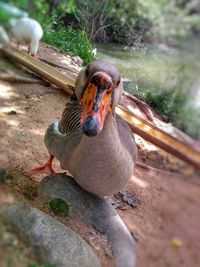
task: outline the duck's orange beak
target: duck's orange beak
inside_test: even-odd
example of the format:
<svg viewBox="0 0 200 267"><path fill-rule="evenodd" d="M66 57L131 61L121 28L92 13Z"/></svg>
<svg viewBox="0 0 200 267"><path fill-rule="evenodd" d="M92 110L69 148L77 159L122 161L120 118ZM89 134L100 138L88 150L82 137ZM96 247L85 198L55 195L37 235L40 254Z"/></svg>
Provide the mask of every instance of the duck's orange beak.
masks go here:
<svg viewBox="0 0 200 267"><path fill-rule="evenodd" d="M107 113L111 112L111 103L112 85L112 81L110 77L105 72L99 72L93 76L90 81L88 85L80 102L83 108L81 119L82 129L85 134L89 136L94 136L102 130L104 123L105 118Z"/></svg>

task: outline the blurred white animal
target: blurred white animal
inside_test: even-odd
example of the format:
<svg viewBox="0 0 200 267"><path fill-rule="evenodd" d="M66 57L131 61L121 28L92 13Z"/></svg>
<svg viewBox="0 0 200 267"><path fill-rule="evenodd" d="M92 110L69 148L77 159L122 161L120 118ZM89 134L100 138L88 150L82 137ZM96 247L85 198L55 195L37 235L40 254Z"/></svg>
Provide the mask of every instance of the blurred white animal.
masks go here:
<svg viewBox="0 0 200 267"><path fill-rule="evenodd" d="M93 56L96 56L97 54L97 48L94 48L92 51Z"/></svg>
<svg viewBox="0 0 200 267"><path fill-rule="evenodd" d="M41 26L37 21L30 18L22 18L20 19L15 21L10 24L14 25L12 27L12 31L14 35L17 40L18 44L28 44L28 53L31 53L32 56L36 56L37 50L38 52L39 42L43 35L43 31Z"/></svg>
<svg viewBox="0 0 200 267"><path fill-rule="evenodd" d="M10 40L8 36L7 33L4 28L0 25L0 48L2 48L7 45L9 45L7 44L11 41Z"/></svg>

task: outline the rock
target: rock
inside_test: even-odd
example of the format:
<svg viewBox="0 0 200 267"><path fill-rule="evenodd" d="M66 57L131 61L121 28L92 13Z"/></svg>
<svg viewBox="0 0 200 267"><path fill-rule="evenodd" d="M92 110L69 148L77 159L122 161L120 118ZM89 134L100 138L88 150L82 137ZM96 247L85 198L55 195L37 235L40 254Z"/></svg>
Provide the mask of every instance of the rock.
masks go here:
<svg viewBox="0 0 200 267"><path fill-rule="evenodd" d="M4 169L0 169L0 184L5 182L6 176L6 170Z"/></svg>
<svg viewBox="0 0 200 267"><path fill-rule="evenodd" d="M110 203L109 203L103 198L94 195L84 190L78 185L76 183L72 177L63 174L59 174L52 177L47 177L43 179L39 186L39 195L49 199L59 198L65 201L69 204L72 213L78 215L82 220L90 225L98 231L103 234L107 237L108 242L110 242L112 253L115 258L116 266L121 267L134 267L136 260L136 253L135 242L131 234L115 210Z"/></svg>
<svg viewBox="0 0 200 267"><path fill-rule="evenodd" d="M28 206L21 206L16 204L12 204L6 208L2 214L7 223L11 224L14 230L19 236L22 239L32 247L37 255L39 260L43 263L49 263L56 267L100 267L100 263L97 257L89 246L80 236L70 229L53 218L41 211L35 208Z"/></svg>
<svg viewBox="0 0 200 267"><path fill-rule="evenodd" d="M81 65L82 65L84 61L78 56L73 56L72 59L76 64Z"/></svg>

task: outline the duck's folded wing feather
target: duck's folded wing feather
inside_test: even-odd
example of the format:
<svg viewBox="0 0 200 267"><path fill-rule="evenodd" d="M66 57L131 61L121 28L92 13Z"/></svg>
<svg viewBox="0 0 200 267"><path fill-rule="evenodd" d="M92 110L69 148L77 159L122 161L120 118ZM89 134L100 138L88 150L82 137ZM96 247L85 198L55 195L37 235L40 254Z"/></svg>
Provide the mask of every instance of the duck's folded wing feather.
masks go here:
<svg viewBox="0 0 200 267"><path fill-rule="evenodd" d="M80 122L82 110L82 108L79 104L75 103L74 103L69 100L67 103L62 115L61 119L59 123L59 128L60 132L65 133L69 133L73 135L74 132L80 132L81 134L81 126Z"/></svg>
<svg viewBox="0 0 200 267"><path fill-rule="evenodd" d="M82 136L80 121L81 111L82 111L80 106L76 104L67 103L67 104L63 112L61 120L53 123L49 126L46 132L44 140L49 153L56 157L56 158L60 160L68 154L70 153L71 149L73 149L79 143Z"/></svg>

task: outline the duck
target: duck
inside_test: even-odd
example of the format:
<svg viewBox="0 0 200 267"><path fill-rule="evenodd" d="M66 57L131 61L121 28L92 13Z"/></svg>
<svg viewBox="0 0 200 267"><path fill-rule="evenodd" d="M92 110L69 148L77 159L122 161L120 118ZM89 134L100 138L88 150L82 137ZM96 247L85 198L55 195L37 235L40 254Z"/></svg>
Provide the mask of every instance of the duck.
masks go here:
<svg viewBox="0 0 200 267"><path fill-rule="evenodd" d="M9 23L12 25L12 32L14 36L17 40L18 45L21 44L28 44L28 55L29 53L34 57L35 57L37 53L39 47L39 43L43 35L43 31L41 26L38 21L35 20L27 17L24 17L20 19L11 19L13 20Z"/></svg>
<svg viewBox="0 0 200 267"><path fill-rule="evenodd" d="M6 31L3 26L0 25L0 48L6 47L9 43L10 41L10 39Z"/></svg>
<svg viewBox="0 0 200 267"><path fill-rule="evenodd" d="M137 148L133 134L127 122L126 122L115 113L115 108L119 102L122 94L123 88L121 76L119 71L112 63L96 60L89 64L79 72L75 85L74 94L68 100L60 120L50 124L45 134L44 141L47 149L50 155L48 162L42 166L31 170L28 175L37 174L48 170L53 175L52 162L55 156L59 160L61 168L68 171L82 188L98 196L110 196L124 188L132 177L137 158Z"/></svg>

